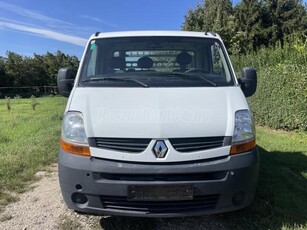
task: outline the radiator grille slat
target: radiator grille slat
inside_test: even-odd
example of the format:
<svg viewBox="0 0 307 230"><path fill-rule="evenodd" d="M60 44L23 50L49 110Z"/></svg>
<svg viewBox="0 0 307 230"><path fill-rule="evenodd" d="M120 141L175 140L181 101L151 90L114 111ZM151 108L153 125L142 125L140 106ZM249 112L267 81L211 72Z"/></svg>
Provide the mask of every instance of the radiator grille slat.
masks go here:
<svg viewBox="0 0 307 230"><path fill-rule="evenodd" d="M91 143L93 147L124 152L135 153L140 153L144 151L150 143L151 139L139 138L89 138L91 139L90 143Z"/></svg>
<svg viewBox="0 0 307 230"><path fill-rule="evenodd" d="M148 144L140 143L125 143L117 142L101 141L97 140L96 143L100 145L100 144L104 145L117 146L136 146L136 145L138 146L147 147Z"/></svg>
<svg viewBox="0 0 307 230"><path fill-rule="evenodd" d="M188 138L173 138L169 139L170 142L175 150L179 152L189 152L206 150L216 148L222 147L224 142L224 138L225 137L222 136L218 137L208 137Z"/></svg>
<svg viewBox="0 0 307 230"><path fill-rule="evenodd" d="M191 142L179 143L174 143L174 145L178 146L176 147L184 146L188 146L193 145L191 146L198 145L219 145L221 142L221 140L215 141L207 141L199 142L195 142L192 140ZM172 140L174 140L173 138Z"/></svg>
<svg viewBox="0 0 307 230"><path fill-rule="evenodd" d="M155 213L167 213L174 212L178 213L182 212L203 210L205 209L210 210L215 208L219 199L219 194L213 194L215 195L194 196L193 200L181 201L133 201L127 200L127 197L107 196L101 196L101 200L105 209L118 210L122 210L138 212Z"/></svg>
<svg viewBox="0 0 307 230"><path fill-rule="evenodd" d="M141 147L138 147L124 146L109 145L101 144L96 145L101 148L107 149L111 149L123 151L126 150L124 151L129 151L134 152L132 151L139 152L143 151L146 147L145 145L145 148Z"/></svg>
<svg viewBox="0 0 307 230"><path fill-rule="evenodd" d="M145 174L147 173L141 174L117 174L113 173L111 174L107 173L93 172L94 179L98 181L100 180L125 181L202 181L207 180L205 181L221 180L225 178L228 172L229 171L216 171L218 172L213 172L195 173L191 174L187 173L177 174Z"/></svg>

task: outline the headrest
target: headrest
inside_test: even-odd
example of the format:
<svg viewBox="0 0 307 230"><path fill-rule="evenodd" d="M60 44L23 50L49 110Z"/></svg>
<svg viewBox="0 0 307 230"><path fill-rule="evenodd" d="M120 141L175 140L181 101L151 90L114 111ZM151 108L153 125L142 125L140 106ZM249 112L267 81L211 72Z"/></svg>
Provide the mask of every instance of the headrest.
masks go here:
<svg viewBox="0 0 307 230"><path fill-rule="evenodd" d="M146 56L143 57L140 58L140 60L139 58L137 64L139 68L148 68L148 69L153 67L153 61L150 57Z"/></svg>
<svg viewBox="0 0 307 230"><path fill-rule="evenodd" d="M192 57L189 53L185 52L182 52L178 54L176 58L176 59L180 66L183 65L187 65L191 63L192 61Z"/></svg>
<svg viewBox="0 0 307 230"><path fill-rule="evenodd" d="M112 57L111 61L110 62L110 67L114 69L118 68L121 69L125 69L126 67L125 59L121 57Z"/></svg>

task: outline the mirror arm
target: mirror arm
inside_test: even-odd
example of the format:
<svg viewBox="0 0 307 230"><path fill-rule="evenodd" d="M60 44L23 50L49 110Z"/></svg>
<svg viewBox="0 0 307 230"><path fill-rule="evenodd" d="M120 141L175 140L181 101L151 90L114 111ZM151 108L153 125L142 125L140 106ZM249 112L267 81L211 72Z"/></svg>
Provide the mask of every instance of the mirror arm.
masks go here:
<svg viewBox="0 0 307 230"><path fill-rule="evenodd" d="M241 78L238 78L237 80L239 84L240 85L244 84L243 83Z"/></svg>

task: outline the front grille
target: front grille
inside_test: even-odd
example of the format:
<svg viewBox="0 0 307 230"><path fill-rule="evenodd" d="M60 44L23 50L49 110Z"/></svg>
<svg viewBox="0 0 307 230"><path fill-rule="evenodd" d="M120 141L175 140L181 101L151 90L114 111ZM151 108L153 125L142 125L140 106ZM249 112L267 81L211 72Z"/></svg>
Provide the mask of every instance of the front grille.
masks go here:
<svg viewBox="0 0 307 230"><path fill-rule="evenodd" d="M119 151L133 153L139 153L144 151L148 146L151 140L150 138L89 138L89 146L104 149ZM217 148L228 145L230 145L231 141L231 137L226 137L221 136L217 137L213 137L179 138L170 138L169 140L175 150L179 152L190 152L201 151L210 149Z"/></svg>
<svg viewBox="0 0 307 230"><path fill-rule="evenodd" d="M121 210L148 213L177 213L198 211L211 210L215 209L219 198L218 194L213 195L194 196L193 200L181 201L133 201L127 200L127 197L111 196L102 196L101 199L104 209L115 210Z"/></svg>
<svg viewBox="0 0 307 230"><path fill-rule="evenodd" d="M95 147L105 149L120 151L132 153L139 153L144 151L150 143L151 139L139 138L89 138L89 143L91 147Z"/></svg>
<svg viewBox="0 0 307 230"><path fill-rule="evenodd" d="M217 137L207 137L187 138L173 138L169 139L170 142L176 151L181 152L190 152L206 150L216 148L222 147L224 142L224 139L229 139L226 137L221 136Z"/></svg>

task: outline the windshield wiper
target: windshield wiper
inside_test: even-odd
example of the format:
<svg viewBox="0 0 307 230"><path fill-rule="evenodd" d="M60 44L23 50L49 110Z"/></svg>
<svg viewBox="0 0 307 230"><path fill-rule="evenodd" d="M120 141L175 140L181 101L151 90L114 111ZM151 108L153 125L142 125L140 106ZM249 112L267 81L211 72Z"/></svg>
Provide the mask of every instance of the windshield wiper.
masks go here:
<svg viewBox="0 0 307 230"><path fill-rule="evenodd" d="M200 75L196 74L184 73L174 72L169 74L173 76L189 77L196 77L205 81L211 85L214 86L216 86L216 83L215 83Z"/></svg>
<svg viewBox="0 0 307 230"><path fill-rule="evenodd" d="M114 81L129 82L133 82L145 88L149 87L148 86L148 85L135 79L130 77L129 78L125 78L109 77L95 77L85 80L82 81L83 83L86 82L105 81Z"/></svg>
<svg viewBox="0 0 307 230"><path fill-rule="evenodd" d="M187 78L191 77L198 78L205 81L206 82L212 86L214 86L214 88L217 84L200 75L196 74L186 73L175 72L169 73L160 73L162 72L158 73L158 72L156 73L150 73L148 74L153 74L163 76L177 76Z"/></svg>

